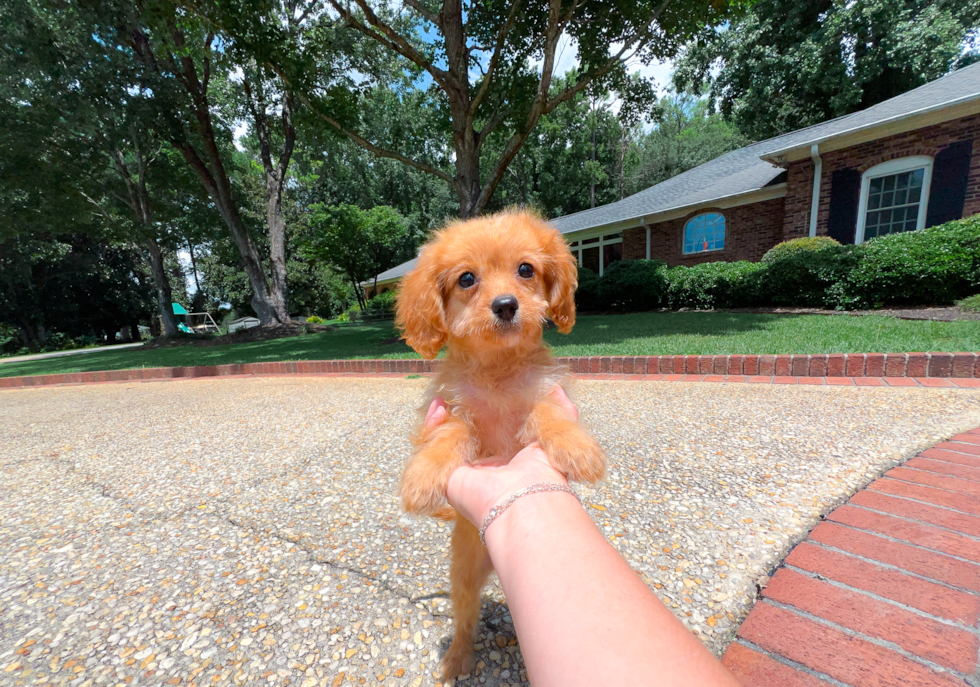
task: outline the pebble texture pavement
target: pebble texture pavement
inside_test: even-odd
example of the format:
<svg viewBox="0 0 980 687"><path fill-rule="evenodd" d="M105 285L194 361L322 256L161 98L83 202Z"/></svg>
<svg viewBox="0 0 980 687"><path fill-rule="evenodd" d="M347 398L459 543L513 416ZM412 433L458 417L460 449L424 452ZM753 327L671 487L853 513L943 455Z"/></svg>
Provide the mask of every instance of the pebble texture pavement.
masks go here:
<svg viewBox="0 0 980 687"><path fill-rule="evenodd" d="M113 384L0 392L0 684L135 684L430 685L452 632L448 599L448 528L441 523L411 519L400 513L395 489L426 380L303 377ZM579 487L586 507L604 533L650 586L715 653L721 655L756 598L756 585L826 513L883 471L928 445L980 423L980 392L972 390L579 381L572 390L582 414L610 456L609 480L594 489ZM474 674L458 684L526 685L526 675L505 600L497 585L486 590Z"/></svg>

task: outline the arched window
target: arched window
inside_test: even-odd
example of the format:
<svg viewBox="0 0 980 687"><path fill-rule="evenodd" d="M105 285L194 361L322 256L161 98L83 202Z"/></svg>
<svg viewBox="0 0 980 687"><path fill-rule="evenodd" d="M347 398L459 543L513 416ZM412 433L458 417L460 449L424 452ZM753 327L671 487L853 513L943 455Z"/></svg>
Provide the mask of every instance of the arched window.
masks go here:
<svg viewBox="0 0 980 687"><path fill-rule="evenodd" d="M868 169L862 176L861 194L855 240L859 244L876 237L889 234L920 229L925 226L929 189L931 181L933 158L926 156L914 156L885 162Z"/></svg>
<svg viewBox="0 0 980 687"><path fill-rule="evenodd" d="M725 243L726 223L724 215L714 212L697 215L685 224L683 254L693 254L711 251L723 250Z"/></svg>

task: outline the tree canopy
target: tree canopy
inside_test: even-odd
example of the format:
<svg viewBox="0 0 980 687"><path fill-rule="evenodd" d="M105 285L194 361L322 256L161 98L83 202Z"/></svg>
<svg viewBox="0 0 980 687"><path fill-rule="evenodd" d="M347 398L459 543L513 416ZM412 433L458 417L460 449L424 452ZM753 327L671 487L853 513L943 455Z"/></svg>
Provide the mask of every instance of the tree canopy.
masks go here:
<svg viewBox="0 0 980 687"><path fill-rule="evenodd" d="M269 325L300 315L336 316L365 298L358 284L411 257L429 232L450 219L526 204L553 218L619 200L757 138L836 116L884 99L973 59L979 8L962 0L821 0L815 5L773 0L624 0L470 1L458 0L271 0L240 2L217 0L8 0L0 5L0 216L0 346L37 348L58 336L114 339L120 329L176 332L171 303L234 315L254 314ZM677 92L657 95L654 82L633 71L641 64L677 58ZM567 52L575 53L575 67L559 74L556 67Z"/></svg>
<svg viewBox="0 0 980 687"><path fill-rule="evenodd" d="M353 205L326 206L317 204L310 207L309 235L305 243L305 250L310 257L330 265L347 276L355 291L359 304L363 308L366 302L360 284L375 276L398 259L407 260L411 257L406 240L408 232L405 220L395 209L387 206L377 206L365 211Z"/></svg>
<svg viewBox="0 0 980 687"><path fill-rule="evenodd" d="M679 90L697 93L706 92L719 103L723 114L751 139L760 140L866 108L945 75L949 70L980 59L977 50L980 4L972 0L817 0L809 3L792 0L758 0L747 13L727 26L707 27L686 47L676 66L675 82Z"/></svg>
<svg viewBox="0 0 980 687"><path fill-rule="evenodd" d="M628 105L650 105L654 95L649 81L629 79L626 62L671 59L693 34L726 21L737 3L727 0L597 0L588 4L573 0L483 2L408 0L403 3L326 0L327 11L305 13L310 19L302 31L289 35L278 29L279 21L257 22L232 11L202 3L197 6L242 45L270 65L328 126L376 156L396 160L445 181L458 199L458 215L465 218L479 214L488 207L507 170L542 118L587 89L618 90ZM431 103L434 117L400 136L396 130L374 137L357 105L364 87L397 84L397 97L407 108ZM363 79L357 84L337 77L339 69L320 66L324 61L302 47L328 34L347 45L360 47L344 53L343 63ZM580 67L574 77L556 89L555 63L564 40L577 48ZM496 138L501 142L491 150L488 142Z"/></svg>

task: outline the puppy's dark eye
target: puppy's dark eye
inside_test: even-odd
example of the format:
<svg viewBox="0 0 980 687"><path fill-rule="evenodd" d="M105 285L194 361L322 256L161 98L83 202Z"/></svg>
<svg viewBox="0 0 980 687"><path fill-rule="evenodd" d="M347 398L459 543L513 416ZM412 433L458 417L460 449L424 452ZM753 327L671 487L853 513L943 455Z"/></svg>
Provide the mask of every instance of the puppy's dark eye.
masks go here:
<svg viewBox="0 0 980 687"><path fill-rule="evenodd" d="M534 270L533 266L527 263L524 263L519 266L518 271L518 275L523 278L528 279L532 278L534 274Z"/></svg>
<svg viewBox="0 0 980 687"><path fill-rule="evenodd" d="M472 287L476 282L476 278L474 274L470 272L466 272L459 277L458 281L459 287L466 289Z"/></svg>

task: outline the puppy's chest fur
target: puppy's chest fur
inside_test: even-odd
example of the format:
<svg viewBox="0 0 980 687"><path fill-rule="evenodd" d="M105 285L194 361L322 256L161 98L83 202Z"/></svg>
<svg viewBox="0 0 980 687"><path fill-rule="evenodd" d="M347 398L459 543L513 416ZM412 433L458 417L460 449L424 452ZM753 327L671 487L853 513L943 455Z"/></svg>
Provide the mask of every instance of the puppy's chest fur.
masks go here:
<svg viewBox="0 0 980 687"><path fill-rule="evenodd" d="M531 356L523 365L516 365L512 374L504 376L461 365L447 359L429 394L429 399L439 395L446 400L453 414L463 420L470 429L473 440L472 453L466 458L473 464L490 457L512 456L537 437L528 436L524 430L529 416L536 402L549 394L568 375L565 368L553 362L546 353Z"/></svg>

